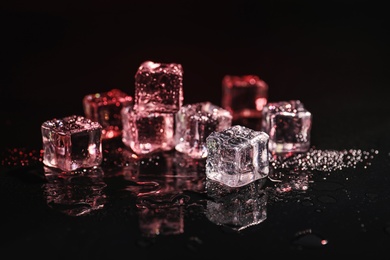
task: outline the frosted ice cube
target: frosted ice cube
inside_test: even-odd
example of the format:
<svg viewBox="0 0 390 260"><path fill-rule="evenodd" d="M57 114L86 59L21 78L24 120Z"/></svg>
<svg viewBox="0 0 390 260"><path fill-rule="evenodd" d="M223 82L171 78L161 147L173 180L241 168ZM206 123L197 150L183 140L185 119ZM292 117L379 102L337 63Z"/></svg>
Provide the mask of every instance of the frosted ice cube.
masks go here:
<svg viewBox="0 0 390 260"><path fill-rule="evenodd" d="M122 140L125 145L133 150L137 154L146 154L159 151L169 151L174 149L174 113L164 113L154 112L152 113L144 111L136 111L131 107L124 107L121 112L123 124L123 129Z"/></svg>
<svg viewBox="0 0 390 260"><path fill-rule="evenodd" d="M118 89L112 89L106 92L89 94L83 97L83 106L85 117L92 120L100 123L103 127L102 134L102 139L108 139L117 137L122 134L122 122L120 112L122 107L132 105L133 103L133 97Z"/></svg>
<svg viewBox="0 0 390 260"><path fill-rule="evenodd" d="M203 158L207 157L206 138L208 135L215 131L220 131L231 126L232 118L230 112L209 102L199 102L201 103L189 104L181 107L175 116L176 121L175 142L176 144L175 149L180 152L188 154L191 158Z"/></svg>
<svg viewBox="0 0 390 260"><path fill-rule="evenodd" d="M102 126L97 122L95 122L82 116L73 115L59 119L54 119L46 121L41 125L41 130L43 145L43 163L47 166L57 168L66 171L73 171L82 168L87 168L100 165L103 159L102 150Z"/></svg>
<svg viewBox="0 0 390 260"><path fill-rule="evenodd" d="M268 87L267 83L256 75L245 75L241 76L235 75L226 75L222 81L222 107L229 111L232 115L234 120L242 118L260 118L262 115L262 110L268 99Z"/></svg>
<svg viewBox="0 0 390 260"><path fill-rule="evenodd" d="M238 125L236 125L219 132L214 132L206 138L206 142L208 153L206 160L206 174L208 178L222 183L228 186L237 187L245 185L262 178L268 176L269 171L268 142L269 136L265 133L261 131L256 131L246 127Z"/></svg>
<svg viewBox="0 0 390 260"><path fill-rule="evenodd" d="M134 98L135 106L135 110L139 111L162 112L169 112L174 113L178 111L183 102L183 69L181 64L173 63L158 63L150 61L144 61L139 67L135 75L135 94Z"/></svg>
<svg viewBox="0 0 390 260"><path fill-rule="evenodd" d="M269 149L271 153L307 152L310 147L310 141L312 122L312 115L304 106L300 100L290 100L288 101L270 102L263 108L262 125L262 130L269 135Z"/></svg>

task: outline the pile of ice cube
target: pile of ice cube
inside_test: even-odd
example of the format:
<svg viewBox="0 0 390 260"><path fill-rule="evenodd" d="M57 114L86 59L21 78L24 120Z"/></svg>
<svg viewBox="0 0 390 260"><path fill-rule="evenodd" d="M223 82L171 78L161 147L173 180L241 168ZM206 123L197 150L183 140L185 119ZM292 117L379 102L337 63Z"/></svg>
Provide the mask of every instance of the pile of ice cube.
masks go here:
<svg viewBox="0 0 390 260"><path fill-rule="evenodd" d="M311 115L299 100L293 100L268 103L268 85L256 75L235 76L227 75L222 80L222 103L221 107L206 100L191 104L183 104L183 66L177 63L160 63L145 61L139 67L135 74L135 90L134 97L118 89L112 89L104 93L97 93L86 95L83 100L84 115L73 115L60 119L48 120L41 125L44 152L43 164L66 171L73 171L78 169L99 166L102 161L102 141L119 137L125 146L140 156L157 152L174 150L193 159L206 159L206 177L232 187L239 187L267 176L269 171L269 156L274 153L306 152L310 146ZM257 130L232 122L241 118L254 118L261 123L261 130Z"/></svg>

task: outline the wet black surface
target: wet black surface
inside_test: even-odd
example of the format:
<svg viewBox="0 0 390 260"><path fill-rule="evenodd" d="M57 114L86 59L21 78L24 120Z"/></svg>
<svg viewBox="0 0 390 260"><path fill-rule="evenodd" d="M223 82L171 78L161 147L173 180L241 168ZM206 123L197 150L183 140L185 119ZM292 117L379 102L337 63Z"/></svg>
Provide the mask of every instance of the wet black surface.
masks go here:
<svg viewBox="0 0 390 260"><path fill-rule="evenodd" d="M390 111L386 89L389 84L388 45L385 8L371 1L309 3L267 2L260 4L231 2L218 7L192 2L173 7L174 1L167 6L150 2L139 4L111 3L95 3L62 6L44 2L5 4L0 9L1 28L3 33L0 64L2 69L0 114L2 162L0 178L1 230L1 254L18 257L27 254L32 257L49 258L103 259L119 257L134 258L209 259L215 254L221 258L291 256L325 258L336 256L379 256L387 253L390 245L389 176L390 154ZM82 113L82 96L116 87L133 94L134 73L141 62L148 59L182 63L184 71L184 88L185 104L208 100L216 104L221 102L221 79L226 74L256 73L269 84L269 101L300 99L313 114L312 147L326 156L346 150L352 152L343 168L327 172L325 168L302 169L302 164L290 163L288 169L281 170L277 167L266 183L240 191L226 191L232 199L223 200L223 196L209 191L202 164L193 165L189 174L173 153L135 162L130 154L118 149L120 142L106 146L106 160L93 178L47 177L39 160L41 145L40 124L47 119ZM239 232L229 222L234 206L247 201L249 196L253 200L246 211L267 215L264 220ZM167 220L178 225L150 237L142 227L147 222ZM221 211L228 209L225 215L210 207L219 202ZM327 165L316 157L317 166ZM179 20L183 28L171 26ZM249 121L242 124L254 125Z"/></svg>

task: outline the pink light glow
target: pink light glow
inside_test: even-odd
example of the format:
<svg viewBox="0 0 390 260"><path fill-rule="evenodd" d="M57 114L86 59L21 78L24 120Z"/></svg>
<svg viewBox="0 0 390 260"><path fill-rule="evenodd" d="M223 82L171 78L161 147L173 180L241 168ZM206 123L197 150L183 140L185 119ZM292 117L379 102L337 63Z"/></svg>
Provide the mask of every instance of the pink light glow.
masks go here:
<svg viewBox="0 0 390 260"><path fill-rule="evenodd" d="M266 105L267 101L267 99L263 97L261 98L257 98L255 102L256 106L256 110L261 111L262 111L263 107Z"/></svg>

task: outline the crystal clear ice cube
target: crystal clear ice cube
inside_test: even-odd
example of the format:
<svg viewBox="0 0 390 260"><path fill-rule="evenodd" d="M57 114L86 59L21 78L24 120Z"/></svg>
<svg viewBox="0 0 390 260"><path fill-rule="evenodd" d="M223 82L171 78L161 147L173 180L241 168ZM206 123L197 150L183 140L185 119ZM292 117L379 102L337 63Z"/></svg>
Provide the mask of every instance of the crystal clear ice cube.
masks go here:
<svg viewBox="0 0 390 260"><path fill-rule="evenodd" d="M83 106L85 117L92 120L100 123L103 127L102 132L102 138L107 139L114 138L120 136L122 132L122 123L120 111L121 111L122 107L132 105L133 101L133 97L118 89L112 89L106 92L89 94L83 97Z"/></svg>
<svg viewBox="0 0 390 260"><path fill-rule="evenodd" d="M269 149L271 153L306 152L310 147L310 141L312 122L312 115L304 106L300 100L291 100L287 101L272 102L267 104L263 109L262 124L262 130L269 135Z"/></svg>
<svg viewBox="0 0 390 260"><path fill-rule="evenodd" d="M232 118L230 112L209 102L199 102L201 103L189 104L181 107L175 116L176 121L175 142L176 144L175 149L180 152L188 154L191 158L203 158L207 157L206 137L215 131L221 131L231 126Z"/></svg>
<svg viewBox="0 0 390 260"><path fill-rule="evenodd" d="M268 142L269 136L264 132L260 131L256 131L246 127L238 125L235 125L219 132L214 132L206 138L206 142L208 153L206 160L206 174L208 178L222 183L228 186L235 187L239 187L250 183L254 181L268 176L269 171Z"/></svg>
<svg viewBox="0 0 390 260"><path fill-rule="evenodd" d="M123 124L123 131L122 140L124 144L132 149L137 154L146 154L158 151L168 151L174 149L174 113L168 113L150 112L142 111L136 111L131 107L124 107L121 112Z"/></svg>
<svg viewBox="0 0 390 260"><path fill-rule="evenodd" d="M134 98L135 106L135 110L140 111L174 113L178 111L183 102L183 69L181 64L173 63L158 63L150 61L144 61L139 67L135 75L135 94Z"/></svg>
<svg viewBox="0 0 390 260"><path fill-rule="evenodd" d="M232 115L234 120L242 118L260 118L262 115L262 109L267 102L268 96L268 87L267 83L255 75L245 75L241 76L233 75L226 75L222 81L222 107L229 111Z"/></svg>
<svg viewBox="0 0 390 260"><path fill-rule="evenodd" d="M73 115L59 119L54 119L46 121L41 125L41 130L43 145L43 163L47 166L57 168L66 171L73 171L82 168L87 168L100 165L103 159L102 150L102 126L97 122L95 122L82 116Z"/></svg>

